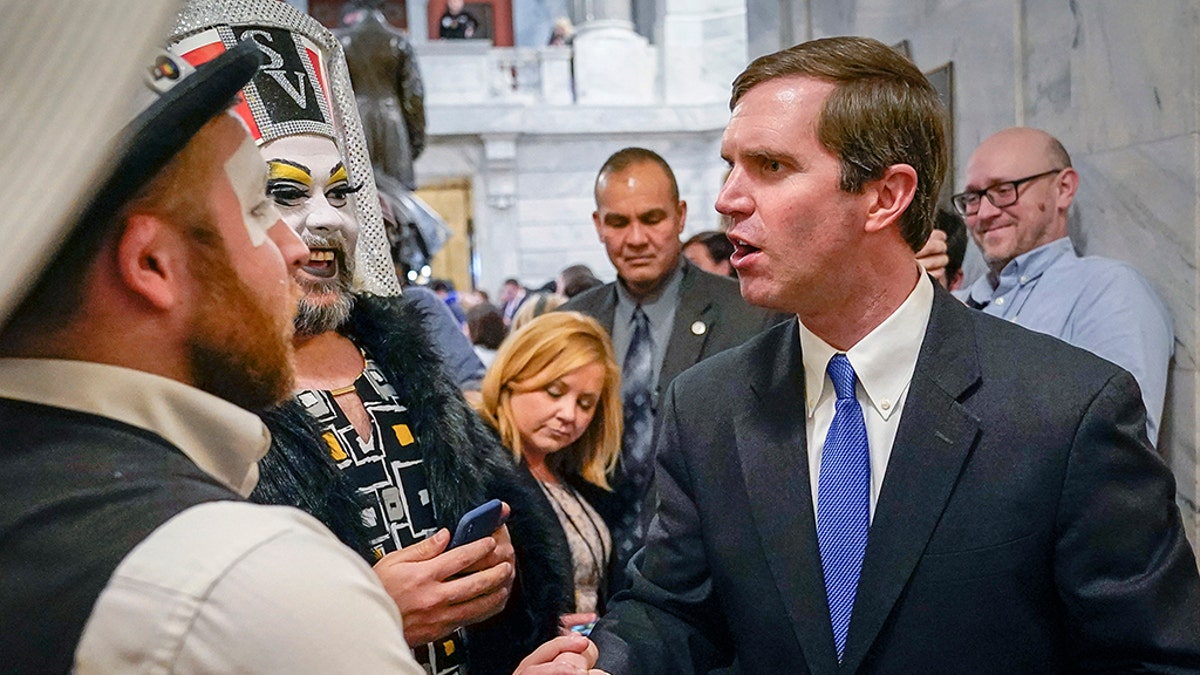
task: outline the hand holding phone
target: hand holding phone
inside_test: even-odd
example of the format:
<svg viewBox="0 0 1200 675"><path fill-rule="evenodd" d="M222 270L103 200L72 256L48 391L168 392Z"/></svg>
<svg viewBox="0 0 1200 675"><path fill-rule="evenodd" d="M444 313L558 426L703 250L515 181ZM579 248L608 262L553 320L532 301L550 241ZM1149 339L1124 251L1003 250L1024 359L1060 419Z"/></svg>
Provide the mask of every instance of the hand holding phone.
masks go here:
<svg viewBox="0 0 1200 675"><path fill-rule="evenodd" d="M457 525L447 550L476 541L492 534L505 522L502 503L500 499L493 499L465 513Z"/></svg>

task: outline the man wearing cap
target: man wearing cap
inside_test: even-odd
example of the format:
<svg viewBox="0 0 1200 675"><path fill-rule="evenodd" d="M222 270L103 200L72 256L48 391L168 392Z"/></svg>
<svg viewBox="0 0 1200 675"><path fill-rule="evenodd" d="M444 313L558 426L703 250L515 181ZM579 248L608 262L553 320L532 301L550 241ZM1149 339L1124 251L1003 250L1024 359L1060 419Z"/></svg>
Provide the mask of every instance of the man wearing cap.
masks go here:
<svg viewBox="0 0 1200 675"><path fill-rule="evenodd" d="M81 181L62 199L90 204L63 224L76 223L50 265L0 331L0 471L7 481L0 503L0 649L5 673L77 672L423 672L404 645L399 614L371 571L321 525L298 510L257 506L243 501L257 479L256 465L270 439L255 413L287 396L292 384L290 337L296 290L291 275L309 254L263 192L268 171L240 120L222 112L263 62L258 50L246 44L197 69L163 54L152 75L159 96L125 129L119 156L96 191ZM64 48L101 48L118 16L131 50L80 67L115 88L145 44L131 27L163 16L169 8L140 3L135 17L119 3L98 1L83 8ZM35 102L9 116L59 159L54 136L65 132L38 107L50 97L67 106L87 81L27 93ZM586 663L548 663L587 644L556 642L524 665L532 672L578 672ZM25 8L3 37L38 35L48 27L38 8ZM107 139L82 127L72 140L89 153L103 153ZM245 325L223 320L229 310L251 318ZM20 160L4 145L4 165L17 166ZM49 208L17 215L52 218ZM6 235L23 226L5 219ZM102 116L88 121L111 132Z"/></svg>
<svg viewBox="0 0 1200 675"><path fill-rule="evenodd" d="M340 44L326 29L287 5L270 0L242 0L237 3L192 0L169 47L191 62L251 41L272 61L244 89L237 111L250 124L270 171L264 190L311 251L297 276L303 291L295 321L296 385L288 401L264 416L272 435L272 449L260 464L260 480L252 500L299 507L317 517L374 568L404 617L406 637L422 666L438 674L508 672L541 643L557 635L560 615L570 611L569 555L552 541L553 514L537 507L540 498L514 468L509 454L464 400L435 351L424 312L389 293L396 282L366 156L355 141L358 121L352 103ZM463 514L495 497L512 507L508 522L478 541L448 551L449 536ZM254 319L228 311L225 320L245 323ZM281 82L309 87L296 97Z"/></svg>
<svg viewBox="0 0 1200 675"><path fill-rule="evenodd" d="M288 337L295 290L290 276L308 252L263 194L267 171L239 120L221 113L262 61L254 48L232 51L167 91L130 125L125 154L56 259L0 333L0 405L5 443L0 458L8 482L0 512L0 595L6 629L0 637L5 663L19 672L120 671L143 659L171 670L257 670L283 659L299 668L325 662L315 645L297 645L282 658L269 646L296 627L294 617L319 614L329 621L322 635L372 633L382 641L399 630L399 617L363 567L313 520L296 511L269 510L242 502L257 478L256 463L270 440L254 413L287 395L292 377ZM364 656L361 664L418 672L402 644ZM159 81L177 79L187 66L162 57L156 71ZM233 327L219 318L233 307L256 318L251 328Z"/></svg>

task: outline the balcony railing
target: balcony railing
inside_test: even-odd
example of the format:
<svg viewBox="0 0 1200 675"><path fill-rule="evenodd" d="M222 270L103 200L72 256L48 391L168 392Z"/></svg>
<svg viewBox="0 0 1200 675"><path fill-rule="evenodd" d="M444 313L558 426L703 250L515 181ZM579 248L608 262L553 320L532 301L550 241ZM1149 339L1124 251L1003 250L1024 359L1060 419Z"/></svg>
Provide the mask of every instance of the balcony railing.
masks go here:
<svg viewBox="0 0 1200 675"><path fill-rule="evenodd" d="M418 60L424 84L427 105L476 105L494 102L529 105L572 105L575 101L572 77L572 48L560 46L535 48L495 47L483 41L437 41L417 45Z"/></svg>

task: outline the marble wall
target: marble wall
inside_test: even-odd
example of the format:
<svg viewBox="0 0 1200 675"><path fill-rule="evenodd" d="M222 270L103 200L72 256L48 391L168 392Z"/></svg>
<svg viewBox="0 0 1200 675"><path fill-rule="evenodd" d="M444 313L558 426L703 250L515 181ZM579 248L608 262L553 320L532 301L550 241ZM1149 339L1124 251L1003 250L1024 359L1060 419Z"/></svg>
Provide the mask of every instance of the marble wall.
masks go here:
<svg viewBox="0 0 1200 675"><path fill-rule="evenodd" d="M1200 113L1197 65L1200 61L1200 8L1195 0L1161 0L1157 2L1046 0L928 0L918 3L901 0L796 0L791 15L799 18L795 39L844 34L863 34L890 43L908 39L915 62L926 71L953 60L955 81L955 187L961 190L966 160L977 143L995 131L1011 125L1035 126L1058 136L1070 153L1082 179L1071 222L1072 238L1080 252L1127 260L1151 280L1173 314L1176 326L1176 345L1160 447L1177 478L1181 506L1194 545L1198 542L1197 391L1197 231L1200 224ZM763 12L750 12L750 24Z"/></svg>
<svg viewBox="0 0 1200 675"><path fill-rule="evenodd" d="M718 228L717 213L711 208L723 177L724 165L717 158L725 116L692 110L690 115L665 114L623 107L596 114L592 124L611 128L608 133L595 135L575 129L557 133L538 132L554 126L527 117L521 133L499 132L445 136L429 146L416 165L421 183L433 183L446 178L469 177L472 188L479 287L494 293L504 279L513 275L532 288L554 278L568 264L586 263L605 281L616 277L596 236L591 216L595 207L592 190L597 171L610 154L624 147L637 145L657 151L671 164L680 185L681 196L689 205L686 234ZM603 118L622 121L627 127L615 128Z"/></svg>
<svg viewBox="0 0 1200 675"><path fill-rule="evenodd" d="M540 286L569 264L585 263L606 281L616 276L592 227L592 187L598 167L615 151L634 144L660 152L675 170L683 199L690 203L686 234L718 227L718 216L712 208L726 168L719 157L719 140L728 119L728 84L746 62L746 22L742 0L705 0L691 3L672 0L657 5L661 42L652 46L625 21L599 20L580 25L573 49L574 97L552 102L546 89L533 101L501 96L489 84L495 53L468 53L468 47L455 44L417 43L416 48L426 78L429 145L415 167L421 184L467 177L472 191L477 283L484 289L495 290L506 277L515 276L528 286Z"/></svg>

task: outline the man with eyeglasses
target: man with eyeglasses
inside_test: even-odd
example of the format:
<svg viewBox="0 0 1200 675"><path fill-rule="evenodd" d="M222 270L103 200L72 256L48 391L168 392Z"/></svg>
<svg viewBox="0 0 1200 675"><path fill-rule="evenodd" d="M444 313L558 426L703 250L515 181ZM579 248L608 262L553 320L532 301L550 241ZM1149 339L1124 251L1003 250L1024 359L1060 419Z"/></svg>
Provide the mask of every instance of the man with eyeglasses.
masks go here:
<svg viewBox="0 0 1200 675"><path fill-rule="evenodd" d="M990 136L975 151L968 162L966 191L952 197L955 208L964 216L972 236L989 267L989 272L966 289L955 293L970 306L1036 331L1049 334L1094 353L1128 370L1137 380L1147 412L1147 432L1151 441L1157 443L1162 415L1168 367L1174 344L1172 319L1151 284L1129 264L1106 258L1077 255L1067 235L1068 213L1080 181L1062 144L1046 132L1030 128L1010 128Z"/></svg>

